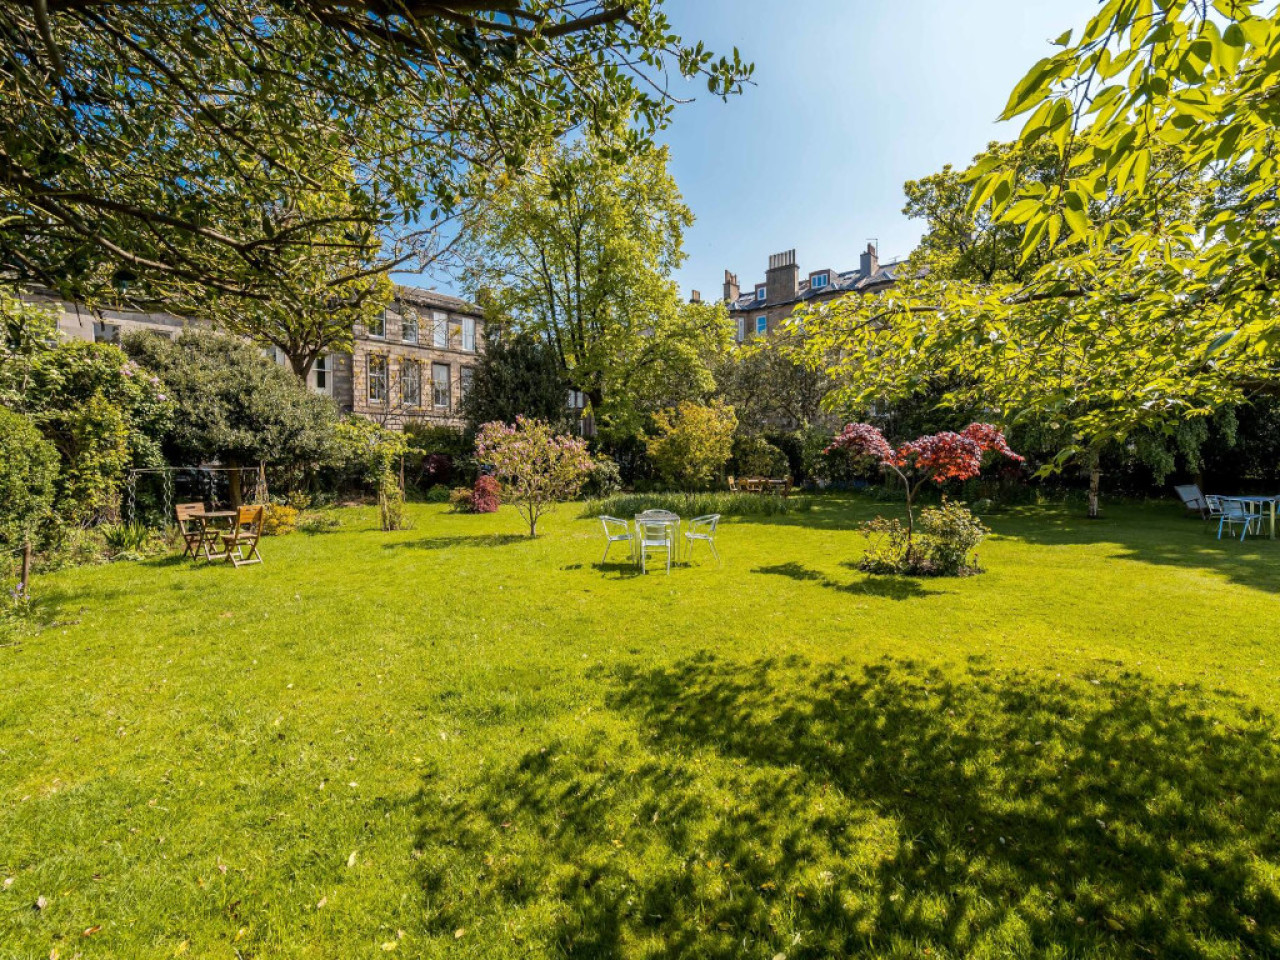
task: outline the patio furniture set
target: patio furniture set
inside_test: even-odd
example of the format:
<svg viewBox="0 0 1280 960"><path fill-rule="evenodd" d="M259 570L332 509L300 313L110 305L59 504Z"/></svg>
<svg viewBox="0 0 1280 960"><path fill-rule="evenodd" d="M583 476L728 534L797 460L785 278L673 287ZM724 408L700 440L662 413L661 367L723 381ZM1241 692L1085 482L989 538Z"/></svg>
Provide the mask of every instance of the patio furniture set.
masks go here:
<svg viewBox="0 0 1280 960"><path fill-rule="evenodd" d="M207 510L203 503L176 504L175 511L178 527L185 544L183 558L190 556L194 561L203 558L206 562L225 561L236 567L263 562L258 550L266 510L263 505L243 506L230 510Z"/></svg>
<svg viewBox="0 0 1280 960"><path fill-rule="evenodd" d="M647 562L652 555L665 558L666 572L670 573L672 563L690 562L695 544L706 543L718 563L720 559L714 538L721 515L716 514L697 517L690 520L682 532L682 519L673 512L661 510L650 510L634 516L634 530L627 520L604 515L600 516L606 539L606 546L601 561L603 565L615 543L626 543L630 546L632 562L640 565L642 572L647 573Z"/></svg>
<svg viewBox="0 0 1280 960"><path fill-rule="evenodd" d="M1189 511L1197 512L1206 520L1218 520L1218 539L1226 529L1234 536L1235 530L1239 526L1241 542L1248 534L1262 535L1265 525L1269 539L1276 539L1277 508L1280 503L1280 495L1248 495L1234 496L1204 495L1198 485L1175 485L1175 491Z"/></svg>
<svg viewBox="0 0 1280 960"><path fill-rule="evenodd" d="M727 478L730 492L758 493L779 495L784 498L789 497L792 490L792 482L790 478L778 479L763 477L736 478L731 476Z"/></svg>

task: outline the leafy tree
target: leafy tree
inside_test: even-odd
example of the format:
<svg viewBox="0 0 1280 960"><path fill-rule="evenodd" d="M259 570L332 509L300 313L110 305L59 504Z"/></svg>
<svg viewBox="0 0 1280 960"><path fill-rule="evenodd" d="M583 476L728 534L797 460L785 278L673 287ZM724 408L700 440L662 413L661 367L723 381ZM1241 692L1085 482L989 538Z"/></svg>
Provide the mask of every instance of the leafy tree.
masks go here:
<svg viewBox="0 0 1280 960"><path fill-rule="evenodd" d="M238 338L206 331L186 331L174 340L146 331L127 335L123 346L139 365L160 379L176 410L162 441L169 463L192 465L219 460L231 466L262 463L286 465L321 462L329 457L337 411L330 399L311 393L289 372L264 356L260 350Z"/></svg>
<svg viewBox="0 0 1280 960"><path fill-rule="evenodd" d="M57 481L56 512L69 523L86 524L114 517L118 510L120 484L127 468L161 463L159 439L166 427L171 408L157 378L146 374L115 345L63 340L56 335L56 320L48 310L0 296L0 312L4 317L4 340L0 344L0 404L28 416L60 455L61 465Z"/></svg>
<svg viewBox="0 0 1280 960"><path fill-rule="evenodd" d="M359 245L376 233L375 271L409 263L420 268L441 258L475 199L475 171L518 168L531 148L581 127L625 125L630 145L646 141L670 116L669 77L703 77L714 95L735 93L752 72L736 55L723 59L674 35L658 0L622 3L599 0L415 0L406 4L222 0L217 4L19 0L0 5L0 77L4 77L0 137L0 265L13 281L45 283L78 300L125 297L184 303L212 294L306 305L312 280L304 275L300 290L290 284L292 252L310 247L317 231L351 232ZM341 270L331 280L337 290L356 274ZM292 211L284 225L267 211ZM334 178L323 172L349 168L350 177Z"/></svg>
<svg viewBox="0 0 1280 960"><path fill-rule="evenodd" d="M728 318L722 306L683 304L669 273L683 261L683 232L693 221L669 172L666 148L650 148L626 155L619 152L616 134L534 152L520 174L499 185L467 248L467 282L477 296L485 290L496 313L509 317L514 329L540 338L552 350L569 386L584 392L597 419L607 431L616 422L634 430L637 411L657 409L677 385L682 398L710 391L714 385L703 359L728 340Z"/></svg>
<svg viewBox="0 0 1280 960"><path fill-rule="evenodd" d="M0 548L9 549L32 541L37 527L49 514L52 508L58 464L58 453L29 418L0 406Z"/></svg>
<svg viewBox="0 0 1280 960"><path fill-rule="evenodd" d="M404 508L405 495L396 468L409 449L408 439L402 432L389 429L357 415L352 415L337 424L336 437L338 449L347 466L355 469L367 483L373 485L377 493L382 531L392 531L406 528Z"/></svg>
<svg viewBox="0 0 1280 960"><path fill-rule="evenodd" d="M907 515L907 549L909 553L915 522L913 506L915 498L927 482L942 484L950 480L963 481L979 476L985 455L994 452L1019 462L1024 459L1009 447L1002 432L990 424L973 423L959 433L947 431L920 437L893 448L878 429L866 423L848 424L832 443L830 448L846 450L877 463L887 474L901 483L904 491Z"/></svg>
<svg viewBox="0 0 1280 960"><path fill-rule="evenodd" d="M781 449L763 437L757 436L739 436L734 439L732 446L732 461L739 476L752 477L782 478L790 473L790 465L787 457Z"/></svg>
<svg viewBox="0 0 1280 960"><path fill-rule="evenodd" d="M704 488L716 477L730 458L738 422L732 407L717 400L706 406L686 401L672 410L662 411L655 415L655 434L648 439L648 454L659 474L677 489L690 490Z"/></svg>
<svg viewBox="0 0 1280 960"><path fill-rule="evenodd" d="M718 395L733 407L742 428L751 432L759 433L780 428L794 428L824 420L823 403L832 386L824 370L808 366L798 360L793 340L785 343L779 338L768 338L739 346L725 353L713 368Z"/></svg>
<svg viewBox="0 0 1280 960"><path fill-rule="evenodd" d="M497 327L491 327L486 339L486 347L474 369L473 385L462 402L462 412L470 431L478 431L482 424L496 421L510 423L521 416L561 426L566 421L568 388L554 352L549 345L529 334L500 334Z"/></svg>
<svg viewBox="0 0 1280 960"><path fill-rule="evenodd" d="M553 509L557 502L576 497L592 472L593 460L584 441L578 438L555 434L550 425L544 422L518 417L514 426L496 422L483 425L476 441L477 457L494 472L502 484L502 499L515 505L519 514L529 524L529 537L536 537L536 526L539 519Z"/></svg>

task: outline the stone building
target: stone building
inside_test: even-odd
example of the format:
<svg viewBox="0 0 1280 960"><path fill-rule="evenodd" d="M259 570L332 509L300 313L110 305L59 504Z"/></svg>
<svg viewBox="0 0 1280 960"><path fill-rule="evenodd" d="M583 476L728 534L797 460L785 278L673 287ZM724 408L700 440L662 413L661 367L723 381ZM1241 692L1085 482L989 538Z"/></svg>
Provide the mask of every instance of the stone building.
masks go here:
<svg viewBox="0 0 1280 960"><path fill-rule="evenodd" d="M825 301L853 292L871 293L888 288L899 278L903 265L900 261L880 264L875 244L870 242L860 257L859 267L854 270L838 271L828 268L814 269L802 278L794 249L770 256L764 282L757 283L744 293L735 274L725 271L723 299L735 324L735 338L740 342L769 335L802 304Z"/></svg>
<svg viewBox="0 0 1280 960"><path fill-rule="evenodd" d="M393 428L414 422L460 428L460 403L471 384L475 366L484 344L483 316L479 308L460 299L420 288L397 286L392 301L375 324L355 327L352 353L334 353L319 357L308 378L308 385L313 391L333 397L342 413L356 413ZM41 291L28 292L27 299L45 304L58 310L58 329L69 338L117 344L124 333L145 329L174 338L186 328L207 328L206 322L161 311L148 312L124 309L88 309ZM286 361L278 349L268 348L267 353L283 365Z"/></svg>

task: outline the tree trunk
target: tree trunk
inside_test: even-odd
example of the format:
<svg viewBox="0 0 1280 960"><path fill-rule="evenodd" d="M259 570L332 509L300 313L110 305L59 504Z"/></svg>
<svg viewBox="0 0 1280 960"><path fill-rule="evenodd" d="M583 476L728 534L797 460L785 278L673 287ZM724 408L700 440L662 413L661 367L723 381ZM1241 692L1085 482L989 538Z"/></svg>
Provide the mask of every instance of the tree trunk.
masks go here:
<svg viewBox="0 0 1280 960"><path fill-rule="evenodd" d="M1091 520L1100 518L1100 453L1096 450L1091 452L1089 462L1089 483L1088 506L1088 516Z"/></svg>
<svg viewBox="0 0 1280 960"><path fill-rule="evenodd" d="M314 355L310 355L305 353L300 355L286 351L286 355L293 373L302 381L306 381L313 366L315 359Z"/></svg>
<svg viewBox="0 0 1280 960"><path fill-rule="evenodd" d="M29 582L31 567L31 545L28 539L24 543L22 549L21 572L21 581L19 585L19 593L24 599L29 598L30 594Z"/></svg>

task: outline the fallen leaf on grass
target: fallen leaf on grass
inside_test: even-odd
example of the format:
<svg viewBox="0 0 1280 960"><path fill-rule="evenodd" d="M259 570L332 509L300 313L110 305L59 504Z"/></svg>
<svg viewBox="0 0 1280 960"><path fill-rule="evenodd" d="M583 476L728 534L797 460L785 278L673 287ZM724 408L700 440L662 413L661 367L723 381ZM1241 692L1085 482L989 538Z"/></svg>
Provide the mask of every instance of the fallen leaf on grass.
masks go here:
<svg viewBox="0 0 1280 960"><path fill-rule="evenodd" d="M381 950L388 952L396 950L398 945L395 941L384 942L381 946Z"/></svg>
<svg viewBox="0 0 1280 960"><path fill-rule="evenodd" d="M48 899L42 895L37 898L34 905L35 909L43 911L48 906Z"/></svg>
<svg viewBox="0 0 1280 960"><path fill-rule="evenodd" d="M458 928L454 934L455 939L461 939L465 934L465 928Z"/></svg>
<svg viewBox="0 0 1280 960"><path fill-rule="evenodd" d="M82 932L82 937L89 937L97 933L102 929L101 925L94 925L89 927Z"/></svg>
<svg viewBox="0 0 1280 960"><path fill-rule="evenodd" d="M327 903L327 897L322 897L317 904L317 909L321 909L325 907Z"/></svg>
<svg viewBox="0 0 1280 960"><path fill-rule="evenodd" d="M350 869L355 866L357 861L357 852L353 851L350 855L347 861L347 865Z"/></svg>

